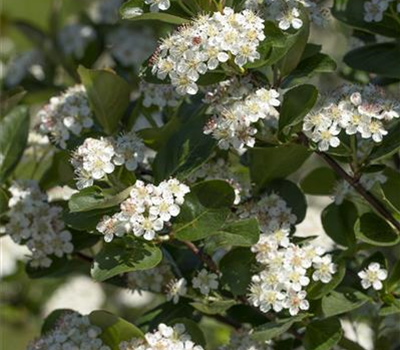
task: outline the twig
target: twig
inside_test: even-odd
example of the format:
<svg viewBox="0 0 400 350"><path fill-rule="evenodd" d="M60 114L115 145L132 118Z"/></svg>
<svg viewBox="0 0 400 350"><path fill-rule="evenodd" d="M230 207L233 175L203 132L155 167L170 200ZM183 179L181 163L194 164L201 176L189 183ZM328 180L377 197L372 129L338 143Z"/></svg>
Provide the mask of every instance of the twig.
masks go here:
<svg viewBox="0 0 400 350"><path fill-rule="evenodd" d="M215 273L219 273L217 265L215 263L210 256L205 253L201 250L194 244L191 242L186 241L182 241L182 243L186 245L188 248L190 250L209 268L209 270Z"/></svg>
<svg viewBox="0 0 400 350"><path fill-rule="evenodd" d="M84 254L80 252L76 252L74 255L78 258L84 261L91 263L93 263L94 259L91 257Z"/></svg>
<svg viewBox="0 0 400 350"><path fill-rule="evenodd" d="M400 232L400 224L380 201L370 192L365 189L359 181L358 177L353 177L346 172L331 156L323 152L316 150L315 153L319 156L324 159L327 164L342 178L352 186L373 208L383 217L389 222ZM300 142L307 146L308 146L308 140L304 134L300 133L299 138Z"/></svg>

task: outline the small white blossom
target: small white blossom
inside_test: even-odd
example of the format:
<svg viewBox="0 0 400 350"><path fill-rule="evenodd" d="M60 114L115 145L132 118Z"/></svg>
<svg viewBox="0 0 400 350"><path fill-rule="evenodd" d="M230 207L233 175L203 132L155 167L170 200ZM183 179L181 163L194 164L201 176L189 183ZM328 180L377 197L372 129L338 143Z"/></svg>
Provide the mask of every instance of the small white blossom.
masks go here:
<svg viewBox="0 0 400 350"><path fill-rule="evenodd" d="M104 344L100 337L102 330L98 327L91 324L88 316L83 316L76 312L67 312L60 317L54 329L48 332L33 342L28 346L27 350L62 350L74 350L79 349L86 350L112 350L108 346Z"/></svg>
<svg viewBox="0 0 400 350"><path fill-rule="evenodd" d="M323 283L328 283L332 280L332 276L337 270L336 266L333 262L332 264L332 259L331 255L326 255L322 257L317 257L314 259L313 266L315 270L311 278L315 281L320 281Z"/></svg>
<svg viewBox="0 0 400 350"><path fill-rule="evenodd" d="M145 3L149 5L150 5L150 11L153 12L157 12L160 10L165 11L169 9L170 5L170 0L145 0Z"/></svg>
<svg viewBox="0 0 400 350"><path fill-rule="evenodd" d="M285 300L283 304L285 308L289 309L290 316L294 316L298 314L300 310L308 310L309 308L309 302L305 299L307 294L305 291L301 291L297 292L293 290L290 290L287 295Z"/></svg>
<svg viewBox="0 0 400 350"><path fill-rule="evenodd" d="M184 278L180 278L179 280L175 279L170 282L167 287L168 292L167 293L167 301L171 301L175 304L177 304L181 296L185 296L187 292L187 282Z"/></svg>
<svg viewBox="0 0 400 350"><path fill-rule="evenodd" d="M94 124L93 118L93 114L90 108L86 91L83 85L75 85L56 97L52 97L47 105L40 110L37 115L40 120L39 131L43 134L48 135L55 144L64 149L66 148L66 144L73 134L75 136L80 136L86 131L90 130Z"/></svg>
<svg viewBox="0 0 400 350"><path fill-rule="evenodd" d="M384 287L382 281L386 280L388 276L387 270L381 267L379 263L375 262L371 262L367 268L359 272L358 275L361 280L361 284L364 289L368 289L372 286L374 290L380 290Z"/></svg>
<svg viewBox="0 0 400 350"><path fill-rule="evenodd" d="M219 289L218 288L219 284L218 279L218 275L214 273L209 273L207 270L203 269L192 279L192 284L194 289L199 289L201 294L206 295L207 295L213 290Z"/></svg>

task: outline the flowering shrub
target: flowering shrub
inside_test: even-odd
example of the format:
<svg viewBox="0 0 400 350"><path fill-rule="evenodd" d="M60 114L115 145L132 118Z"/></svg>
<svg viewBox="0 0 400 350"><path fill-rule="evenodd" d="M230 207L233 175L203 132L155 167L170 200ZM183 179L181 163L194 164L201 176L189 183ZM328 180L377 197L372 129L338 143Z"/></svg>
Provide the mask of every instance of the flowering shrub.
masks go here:
<svg viewBox="0 0 400 350"><path fill-rule="evenodd" d="M314 1L310 0L105 0L93 3L77 21L58 24L59 8L55 4L48 32L24 20L11 20L13 26L33 42L34 49L15 56L5 67L0 114L0 232L28 250L20 273L33 280L53 281L82 273L107 292L128 290L137 296L157 295L156 299L130 313L109 298L103 306L113 312L95 310L86 316L67 308L51 312L28 349L75 350L258 350L301 349L394 350L400 347L398 328L400 313L400 156L400 50L400 1L393 0ZM342 57L331 58L317 39L321 24L333 39L340 24L358 43ZM370 325L373 345L365 348L362 340L346 331L346 322ZM311 216L316 195L326 207L317 215L322 227L316 231Z"/></svg>

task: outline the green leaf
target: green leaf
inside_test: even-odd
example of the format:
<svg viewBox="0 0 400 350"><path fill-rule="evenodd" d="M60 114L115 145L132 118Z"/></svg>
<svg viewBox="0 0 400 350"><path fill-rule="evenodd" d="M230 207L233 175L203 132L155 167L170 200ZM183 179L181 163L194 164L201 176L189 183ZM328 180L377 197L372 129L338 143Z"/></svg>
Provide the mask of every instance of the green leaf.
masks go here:
<svg viewBox="0 0 400 350"><path fill-rule="evenodd" d="M390 204L390 206L400 213L400 197L398 193L400 186L400 173L395 170L390 168L385 168L384 174L387 178L385 183L381 184L381 188L383 196L385 201Z"/></svg>
<svg viewBox="0 0 400 350"><path fill-rule="evenodd" d="M206 340L202 331L196 322L193 321L187 318L176 318L169 322L168 321L168 325L183 324L185 327L186 332L191 336L191 340L197 345L202 345L200 346L206 347Z"/></svg>
<svg viewBox="0 0 400 350"><path fill-rule="evenodd" d="M0 189L0 217L5 214L8 209L8 201L9 199L7 194L1 187Z"/></svg>
<svg viewBox="0 0 400 350"><path fill-rule="evenodd" d="M370 161L376 161L384 159L399 151L400 149L400 122L398 121L388 130L388 134L384 137L382 142L378 145L374 147L369 158Z"/></svg>
<svg viewBox="0 0 400 350"><path fill-rule="evenodd" d="M237 304L238 303L234 300L219 300L215 301L199 301L191 302L190 305L191 305L197 310L203 313L204 314L212 315L221 314L228 310L231 307Z"/></svg>
<svg viewBox="0 0 400 350"><path fill-rule="evenodd" d="M303 24L301 28L297 30L296 34L296 38L294 43L283 57L278 63L279 68L281 76L283 77L287 75L293 71L298 65L301 59L307 43L310 31L310 24L308 16L303 10L300 16L303 22Z"/></svg>
<svg viewBox="0 0 400 350"><path fill-rule="evenodd" d="M123 4L120 9L120 14L123 19L134 21L149 20L155 20L167 23L180 25L186 23L190 22L190 20L174 15L167 13L158 12L156 13L152 12L144 13L139 16L137 10L143 11L144 5L144 0L130 0Z"/></svg>
<svg viewBox="0 0 400 350"><path fill-rule="evenodd" d="M189 175L210 157L215 146L215 140L211 137L203 133L204 126L210 116L205 115L203 106L200 101L183 104L179 110L179 115L168 123L171 126L166 126L159 136L154 137L163 143L154 160L153 165L154 175L157 183L171 176L175 176L179 179L185 179Z"/></svg>
<svg viewBox="0 0 400 350"><path fill-rule="evenodd" d="M115 195L108 195L104 193L100 187L96 186L93 186L86 188L71 196L68 205L71 213L76 212L82 212L89 211L97 209L103 209L113 207L118 205L127 198L129 197L132 187L129 187L119 193Z"/></svg>
<svg viewBox="0 0 400 350"><path fill-rule="evenodd" d="M49 189L55 186L61 186L68 185L75 186L74 176L75 177L74 171L70 162L70 153L67 151L60 151L55 153L53 157L50 165L43 175L40 180L40 187L45 190Z"/></svg>
<svg viewBox="0 0 400 350"><path fill-rule="evenodd" d="M56 309L49 314L44 321L44 322L41 329L41 335L45 335L55 329L60 318L66 314L74 311L71 309Z"/></svg>
<svg viewBox="0 0 400 350"><path fill-rule="evenodd" d="M386 43L382 43L365 46L355 49L346 54L343 59L346 64L352 68L357 70L361 70L372 73L391 78L400 78L400 65L397 63L400 56L400 47L397 42L388 42Z"/></svg>
<svg viewBox="0 0 400 350"><path fill-rule="evenodd" d="M296 224L297 224L303 221L305 217L307 208L307 203L304 194L297 185L290 181L286 180L279 179L272 182L265 188L265 193L275 193L282 197L286 202L288 207L291 208L293 214L295 214L297 218Z"/></svg>
<svg viewBox="0 0 400 350"><path fill-rule="evenodd" d="M312 85L301 85L291 89L285 93L281 108L279 120L279 131L284 132L288 128L297 124L301 122L304 116L312 109L316 102L318 97L318 90Z"/></svg>
<svg viewBox="0 0 400 350"><path fill-rule="evenodd" d="M29 116L28 107L23 106L16 107L0 121L0 184L4 182L11 173L18 163L25 149L29 132Z"/></svg>
<svg viewBox="0 0 400 350"><path fill-rule="evenodd" d="M329 317L338 315L349 312L358 308L365 304L369 299L369 297L362 293L356 290L349 290L342 293L341 292L333 291L328 295L322 298L321 306L325 317Z"/></svg>
<svg viewBox="0 0 400 350"><path fill-rule="evenodd" d="M1 120L3 116L7 115L23 98L26 94L26 91L22 88L24 87L17 87L2 93L0 97L0 120Z"/></svg>
<svg viewBox="0 0 400 350"><path fill-rule="evenodd" d="M400 240L399 236L386 221L379 216L373 213L365 213L358 219L356 223L354 228L356 233L356 237L362 241L369 244L377 246L390 246L398 244Z"/></svg>
<svg viewBox="0 0 400 350"><path fill-rule="evenodd" d="M228 223L225 225L213 235L212 240L214 245L220 247L233 246L240 247L249 247L257 243L259 238L259 228L257 220L254 218L250 218L252 219L241 220L230 223Z"/></svg>
<svg viewBox="0 0 400 350"><path fill-rule="evenodd" d="M384 16L382 21L376 22L366 22L364 19L364 0L335 0L335 5L332 10L332 14L339 20L358 29L371 33L379 34L388 37L400 37L400 27L395 19L388 16Z"/></svg>
<svg viewBox="0 0 400 350"><path fill-rule="evenodd" d="M107 134L113 134L118 128L119 122L127 109L130 101L130 85L123 79L110 70L101 70L87 69L81 65L78 70L81 80L86 89L91 107L95 113L96 118Z"/></svg>
<svg viewBox="0 0 400 350"><path fill-rule="evenodd" d="M266 342L270 340L274 339L288 331L294 323L298 322L304 319L308 314L300 314L296 316L288 318L280 319L260 326L255 328L251 338L257 341L262 342Z"/></svg>
<svg viewBox="0 0 400 350"><path fill-rule="evenodd" d="M95 257L91 272L92 277L97 281L102 281L123 273L133 271L150 269L158 265L162 259L162 252L158 247L151 243L146 242L130 236L126 236L121 239L115 239L109 243L104 243L103 248Z"/></svg>
<svg viewBox="0 0 400 350"><path fill-rule="evenodd" d="M312 322L307 326L304 338L304 342L303 344L306 350L327 350L331 349L342 339L343 333L339 319L335 318L330 318L323 320L317 320Z"/></svg>
<svg viewBox="0 0 400 350"><path fill-rule="evenodd" d="M144 338L144 335L141 330L129 322L110 313L106 311L98 311L94 311L89 314L90 323L102 329L102 332L100 336L104 343L109 346L113 350L119 350L119 344L123 341L128 341L134 338Z"/></svg>
<svg viewBox="0 0 400 350"><path fill-rule="evenodd" d="M344 261L340 261L337 265L337 272L333 275L332 280L328 283L323 283L320 281L312 283L309 287L307 291L307 297L312 300L319 299L326 295L333 290L340 284L344 277L346 272L346 266Z"/></svg>
<svg viewBox="0 0 400 350"><path fill-rule="evenodd" d="M251 179L256 185L256 191L259 191L266 187L272 180L280 178L285 178L299 169L311 154L306 147L295 144L287 145L272 147L256 147L249 150L250 171Z"/></svg>
<svg viewBox="0 0 400 350"><path fill-rule="evenodd" d="M400 314L400 301L397 301L399 302L389 305L383 305L379 311L378 315L382 317L383 317L396 314Z"/></svg>
<svg viewBox="0 0 400 350"><path fill-rule="evenodd" d="M233 204L235 196L233 189L225 180L210 180L198 183L191 188L191 192L185 197L185 201L181 208L181 212L173 225L173 231L176 238L182 240L196 241L205 238L221 228L224 224L230 212L230 208Z"/></svg>
<svg viewBox="0 0 400 350"><path fill-rule="evenodd" d="M320 195L324 196L332 194L337 181L337 177L334 171L327 167L321 167L313 170L304 177L300 185L304 193L311 195Z"/></svg>
<svg viewBox="0 0 400 350"><path fill-rule="evenodd" d="M299 32L294 33L288 33L281 30L279 28L275 23L267 20L264 24L264 32L266 36L265 40L261 42L257 50L260 54L260 59L252 63L245 64L245 68L258 68L271 65L275 63L281 59L289 50L296 42Z"/></svg>
<svg viewBox="0 0 400 350"><path fill-rule="evenodd" d="M88 211L82 212L64 213L63 218L66 225L76 230L81 231L88 231L90 232L95 231L97 225L104 215L111 215L116 211L111 208L106 208L104 209L99 209Z"/></svg>
<svg viewBox="0 0 400 350"><path fill-rule="evenodd" d="M328 236L334 241L340 245L347 247L351 247L356 243L356 239L354 229L354 225L358 218L358 214L356 206L351 202L347 201L343 201L339 206L333 203L324 209L321 215L321 219L323 227Z"/></svg>
<svg viewBox="0 0 400 350"><path fill-rule="evenodd" d="M325 54L321 53L316 53L316 54L301 60L299 64L296 69L291 72L284 80L282 83L283 87L293 86L301 83L310 79L314 76L321 73L330 73L335 71L337 67L336 62L329 56Z"/></svg>
<svg viewBox="0 0 400 350"><path fill-rule="evenodd" d="M387 288L389 292L396 290L399 286L400 288L400 260L397 260L397 261L391 270L391 272L388 279L386 283L387 284Z"/></svg>
<svg viewBox="0 0 400 350"><path fill-rule="evenodd" d="M255 261L254 254L248 249L242 248L238 248L232 250L221 259L219 266L222 274L221 279L221 285L230 291L234 296L245 295L251 282L252 273L251 270L251 266Z"/></svg>

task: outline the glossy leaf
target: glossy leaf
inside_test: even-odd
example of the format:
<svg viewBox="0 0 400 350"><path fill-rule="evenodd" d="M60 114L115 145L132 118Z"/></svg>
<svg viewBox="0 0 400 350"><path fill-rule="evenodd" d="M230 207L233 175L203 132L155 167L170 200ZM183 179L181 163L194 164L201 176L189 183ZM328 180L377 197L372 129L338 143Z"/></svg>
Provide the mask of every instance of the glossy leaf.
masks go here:
<svg viewBox="0 0 400 350"><path fill-rule="evenodd" d="M301 182L300 186L305 193L311 195L319 195L323 196L330 195L333 193L335 185L337 181L337 177L333 170L327 167L321 167L315 169L306 175Z"/></svg>
<svg viewBox="0 0 400 350"><path fill-rule="evenodd" d="M23 106L19 106L15 108L0 121L0 184L4 182L11 173L18 163L23 153L26 146L29 130L29 115L28 108Z"/></svg>
<svg viewBox="0 0 400 350"><path fill-rule="evenodd" d="M251 272L251 266L255 261L254 254L248 249L242 248L238 248L232 250L223 257L220 262L220 270L222 274L221 280L221 284L235 296L241 295L245 295L251 282L252 273Z"/></svg>
<svg viewBox="0 0 400 350"><path fill-rule="evenodd" d="M390 168L384 170L384 175L388 178L381 186L382 191L385 201L389 203L397 212L400 212L400 196L398 192L400 189L400 173Z"/></svg>
<svg viewBox="0 0 400 350"><path fill-rule="evenodd" d="M386 221L379 216L373 213L365 213L356 221L355 227L356 237L362 241L369 244L377 246L391 246L396 244L400 242L400 237Z"/></svg>
<svg viewBox="0 0 400 350"><path fill-rule="evenodd" d="M295 125L301 122L304 116L312 109L316 102L318 97L318 90L312 85L301 85L289 90L285 93L281 108L279 120L279 129L281 133L287 128L291 126Z"/></svg>
<svg viewBox="0 0 400 350"><path fill-rule="evenodd" d="M368 296L358 291L354 290L350 290L343 292L339 292L333 291L328 295L322 298L321 307L325 317L330 317L338 315L349 312L358 308L365 304L369 300Z"/></svg>
<svg viewBox="0 0 400 350"><path fill-rule="evenodd" d="M343 331L339 319L335 318L330 318L323 320L316 320L307 325L303 343L306 350L328 350L333 348L341 339L343 335Z"/></svg>
<svg viewBox="0 0 400 350"><path fill-rule="evenodd" d="M117 275L127 272L150 269L159 264L162 258L162 254L160 249L154 245L132 237L127 236L122 239L116 239L109 243L104 243L102 250L96 255L91 271L91 274L94 279L98 281L103 281Z"/></svg>
<svg viewBox="0 0 400 350"><path fill-rule="evenodd" d="M252 180L256 185L256 190L259 191L267 186L272 180L286 177L298 170L308 158L311 154L306 147L295 144L287 145L271 147L256 147L249 150L250 172Z"/></svg>
<svg viewBox="0 0 400 350"><path fill-rule="evenodd" d="M354 229L354 225L358 218L358 214L356 206L351 202L347 201L343 201L339 206L333 203L324 209L321 215L321 219L323 227L328 236L334 241L338 244L347 247L353 246L355 244L356 240Z"/></svg>
<svg viewBox="0 0 400 350"><path fill-rule="evenodd" d="M221 229L230 213L230 208L233 204L235 195L232 187L226 181L220 180L211 180L198 183L191 188L191 192L185 196L185 201L181 208L181 212L173 224L173 230L175 237L181 240L185 240L194 241L202 239Z"/></svg>
<svg viewBox="0 0 400 350"><path fill-rule="evenodd" d="M80 65L78 72L87 92L90 104L95 114L96 118L106 133L111 134L117 130L120 121L129 106L130 98L130 85L123 79L110 70L101 70L87 69Z"/></svg>
<svg viewBox="0 0 400 350"><path fill-rule="evenodd" d="M110 313L106 311L94 311L89 314L90 323L100 328L102 331L100 338L107 345L113 350L120 350L119 344L123 341L128 341L134 338L143 338L144 336L141 330L129 322Z"/></svg>

